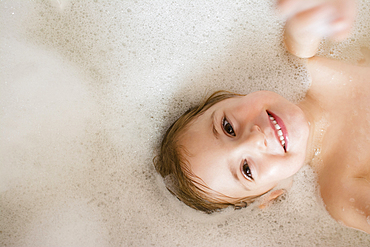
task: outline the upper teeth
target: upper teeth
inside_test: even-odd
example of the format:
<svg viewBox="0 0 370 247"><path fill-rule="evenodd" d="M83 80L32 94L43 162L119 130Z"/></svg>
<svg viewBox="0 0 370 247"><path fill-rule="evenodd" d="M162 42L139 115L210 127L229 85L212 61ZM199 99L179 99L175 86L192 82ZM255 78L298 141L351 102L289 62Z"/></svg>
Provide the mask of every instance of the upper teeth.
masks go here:
<svg viewBox="0 0 370 247"><path fill-rule="evenodd" d="M271 120L274 125L274 126L277 131L278 136L280 140L281 144L284 148L285 150L285 140L283 134L283 133L280 126L278 124L274 117L273 118L270 114L269 116L270 120Z"/></svg>

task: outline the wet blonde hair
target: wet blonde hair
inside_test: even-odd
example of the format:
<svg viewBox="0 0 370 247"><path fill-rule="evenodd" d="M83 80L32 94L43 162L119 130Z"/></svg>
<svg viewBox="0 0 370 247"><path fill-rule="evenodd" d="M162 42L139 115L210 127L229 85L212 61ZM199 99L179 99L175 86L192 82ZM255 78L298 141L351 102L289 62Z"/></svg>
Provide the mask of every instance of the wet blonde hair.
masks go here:
<svg viewBox="0 0 370 247"><path fill-rule="evenodd" d="M179 140L189 125L194 120L212 106L221 101L234 97L244 95L232 93L227 91L217 91L207 98L197 106L192 108L187 111L174 122L166 132L162 141L159 155L154 158L154 164L156 169L164 179L167 189L180 200L192 208L203 211L207 213L211 213L227 207L231 205L236 209L246 207L256 197L238 198L231 198L234 200L226 200L221 198L226 197L197 182L188 165L186 159L186 149L179 144Z"/></svg>

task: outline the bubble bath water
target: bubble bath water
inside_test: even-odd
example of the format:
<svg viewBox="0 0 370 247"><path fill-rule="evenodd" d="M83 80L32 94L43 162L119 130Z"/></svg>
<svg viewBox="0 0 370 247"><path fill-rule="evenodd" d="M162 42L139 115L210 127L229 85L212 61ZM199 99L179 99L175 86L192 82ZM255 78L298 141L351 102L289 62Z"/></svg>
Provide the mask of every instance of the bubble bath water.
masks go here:
<svg viewBox="0 0 370 247"><path fill-rule="evenodd" d="M152 163L162 136L174 119L209 93L221 89L244 93L260 90L272 90L296 103L304 95L310 83L303 61L288 54L282 44L283 21L274 14L274 1L104 1L100 0L88 1L56 0L36 1L6 0L0 2L0 176L0 246L280 246L370 246L370 235L340 225L328 215L318 195L315 175L307 165L295 176L293 187L282 199L263 210L253 206L237 211L230 209L210 215L195 211L182 204L166 190ZM368 63L370 31L370 3L364 0L359 2L359 12L353 32L346 41L336 44L326 41L321 44L319 55L339 59L353 63Z"/></svg>

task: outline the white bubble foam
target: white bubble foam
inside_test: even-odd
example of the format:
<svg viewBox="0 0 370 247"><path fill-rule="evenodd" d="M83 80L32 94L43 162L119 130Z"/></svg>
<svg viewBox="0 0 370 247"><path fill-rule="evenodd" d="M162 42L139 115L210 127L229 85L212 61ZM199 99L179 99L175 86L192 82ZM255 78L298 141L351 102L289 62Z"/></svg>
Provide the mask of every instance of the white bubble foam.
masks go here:
<svg viewBox="0 0 370 247"><path fill-rule="evenodd" d="M364 233L343 227L329 217L317 193L315 175L309 167L303 168L295 177L292 189L278 201L262 211L255 206L236 211L230 208L218 214L207 215L187 207L168 192L155 171L152 162L162 136L168 126L188 108L195 105L206 95L220 89L244 93L264 89L274 91L295 102L303 96L310 83L301 59L295 58L286 52L282 44L283 21L274 15L274 1L120 1L88 1L54 0L30 2L13 0L0 2L1 16L0 59L0 165L1 180L0 189L0 245L28 245L47 246L54 245L83 246L103 245L118 246L307 246L369 246L370 237ZM363 0L360 4L360 11L353 34L347 41L337 44L323 41L320 51L321 55L355 62L366 61L370 31L369 3Z"/></svg>

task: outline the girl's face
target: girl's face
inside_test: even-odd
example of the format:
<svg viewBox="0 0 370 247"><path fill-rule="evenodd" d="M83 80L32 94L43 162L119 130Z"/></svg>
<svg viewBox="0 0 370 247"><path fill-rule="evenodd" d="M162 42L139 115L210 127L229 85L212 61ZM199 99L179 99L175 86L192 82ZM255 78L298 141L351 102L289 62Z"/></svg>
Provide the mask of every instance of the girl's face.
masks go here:
<svg viewBox="0 0 370 247"><path fill-rule="evenodd" d="M190 169L197 181L214 191L222 194L227 198L241 198L260 195L276 186L278 182L293 175L300 169L304 162L309 134L309 124L302 110L297 106L275 93L267 91L259 91L244 96L227 99L214 105L193 121L180 139L180 144L184 146L186 150L185 154Z"/></svg>

